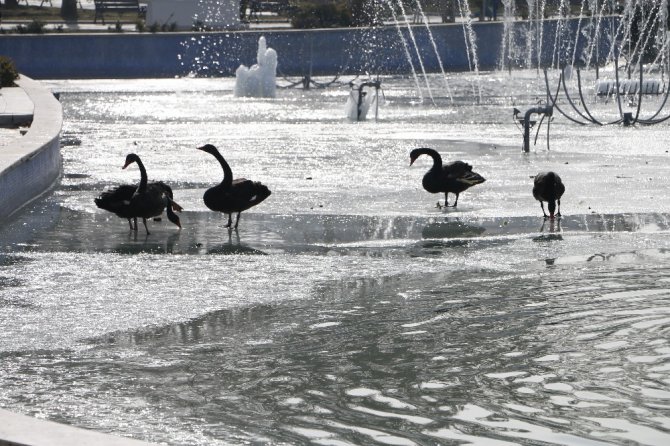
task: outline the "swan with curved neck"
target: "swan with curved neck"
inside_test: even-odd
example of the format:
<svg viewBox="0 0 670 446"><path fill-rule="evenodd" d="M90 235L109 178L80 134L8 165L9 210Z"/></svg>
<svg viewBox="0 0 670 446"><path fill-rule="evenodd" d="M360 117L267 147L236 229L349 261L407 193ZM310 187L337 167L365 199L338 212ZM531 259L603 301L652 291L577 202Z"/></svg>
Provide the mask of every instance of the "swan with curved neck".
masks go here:
<svg viewBox="0 0 670 446"><path fill-rule="evenodd" d="M171 188L161 181L152 182L148 181L146 169L138 155L132 153L127 155L123 168L123 170L135 162L138 166L141 176L139 185L121 185L113 189L104 192L94 200L97 206L102 209L115 213L119 217L128 219L130 230L137 231L137 218L143 218L145 229L150 234L146 222L146 218L157 217L166 209L167 219L181 229L180 219L173 211L181 211L182 207L173 201L173 193Z"/></svg>
<svg viewBox="0 0 670 446"><path fill-rule="evenodd" d="M447 164L443 165L441 156L437 151L431 148L418 148L411 151L410 156L410 166L422 155L427 155L431 157L433 161L433 165L424 176L422 182L423 188L430 193L445 193L445 202L444 207L449 207L448 200L448 194L452 193L457 196L452 207L456 207L460 193L477 184L483 183L486 178L472 171L472 166L465 162L461 161L454 161ZM438 201L437 207L442 207Z"/></svg>
<svg viewBox="0 0 670 446"><path fill-rule="evenodd" d="M548 218L553 219L556 217L561 217L560 206L560 200L565 191L565 187L560 177L553 171L543 172L536 175L534 179L533 191L533 195L536 200L540 201L542 211L545 219ZM549 202L548 203L549 216L546 214L543 203L545 201ZM557 202L558 204L558 212L555 214Z"/></svg>
<svg viewBox="0 0 670 446"><path fill-rule="evenodd" d="M243 178L233 179L232 169L216 147L211 144L207 144L196 149L210 154L215 157L220 164L224 174L221 183L206 190L203 196L203 200L206 206L212 210L228 214L228 222L225 227L232 228L232 214L237 213L236 222L234 228L238 228L241 212L250 208L264 201L271 193L268 187L259 182L248 180Z"/></svg>

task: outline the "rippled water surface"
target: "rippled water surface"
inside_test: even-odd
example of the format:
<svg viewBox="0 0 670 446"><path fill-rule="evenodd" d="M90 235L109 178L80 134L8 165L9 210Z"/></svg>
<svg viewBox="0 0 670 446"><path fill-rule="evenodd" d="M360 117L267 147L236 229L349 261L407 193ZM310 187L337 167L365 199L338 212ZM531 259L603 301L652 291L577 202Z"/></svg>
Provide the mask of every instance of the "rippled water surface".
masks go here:
<svg viewBox="0 0 670 446"><path fill-rule="evenodd" d="M435 88L435 106L419 99L410 79L384 79L386 102L379 108L379 119L353 124L344 119L347 89L280 90L276 100L232 98L232 80L206 79L48 82L60 92L64 108L63 175L57 187L0 228L0 407L43 418L159 443L179 445L257 444L388 445L453 444L670 445L670 205L667 168L670 137L666 127L579 127L558 116L551 125L549 152L544 127L531 154L521 154L521 133L512 118L512 107L532 107L542 94L534 72L524 77L450 75L454 102ZM93 198L106 187L139 180L137 168L120 169L127 152L140 154L152 179L168 180L183 208L181 232L166 221L150 222L151 235L129 233L127 223L94 207ZM239 231L226 231L224 218L207 210L201 199L203 190L221 180L221 169L212 157L194 148L208 142L218 145L237 175L267 183L274 193L265 202L242 215ZM431 161L420 158L410 169L408 151L421 145L437 148L445 159L466 159L488 180L461 195L457 209L436 209L438 198L421 189L421 178ZM550 168L560 173L567 185L560 222L545 222L530 192L533 174ZM613 104L594 104L593 112L611 113ZM482 100L473 102L472 90L482 88Z"/></svg>

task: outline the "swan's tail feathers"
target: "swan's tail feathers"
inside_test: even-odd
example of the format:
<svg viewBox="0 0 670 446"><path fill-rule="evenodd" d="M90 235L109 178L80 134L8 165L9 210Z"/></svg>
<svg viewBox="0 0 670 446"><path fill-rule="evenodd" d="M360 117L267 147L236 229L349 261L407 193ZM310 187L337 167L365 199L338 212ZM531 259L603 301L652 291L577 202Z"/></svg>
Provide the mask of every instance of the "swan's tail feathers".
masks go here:
<svg viewBox="0 0 670 446"><path fill-rule="evenodd" d="M477 173L473 172L468 172L467 174L462 176L459 180L460 181L471 186L485 182L486 180L484 177Z"/></svg>
<svg viewBox="0 0 670 446"><path fill-rule="evenodd" d="M250 199L250 202L254 205L258 204L265 200L265 199L271 195L271 192L268 187L259 182L253 182L254 189L253 194Z"/></svg>

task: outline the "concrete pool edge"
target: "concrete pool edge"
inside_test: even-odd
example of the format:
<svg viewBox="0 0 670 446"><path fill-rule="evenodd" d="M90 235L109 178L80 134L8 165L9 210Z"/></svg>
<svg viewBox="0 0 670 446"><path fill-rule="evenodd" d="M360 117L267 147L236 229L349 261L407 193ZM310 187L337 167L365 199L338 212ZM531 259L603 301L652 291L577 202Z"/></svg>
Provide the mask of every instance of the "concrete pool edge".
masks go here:
<svg viewBox="0 0 670 446"><path fill-rule="evenodd" d="M22 75L17 83L33 106L32 123L24 136L11 140L0 149L0 223L40 196L49 191L59 178L61 170L60 139L63 117L61 104L49 90L43 87L40 83ZM0 408L0 446L39 446L43 445L56 446L93 444L101 446L122 446L145 445L149 443L123 437L119 437L13 413ZM9 104L10 112L13 106L20 104ZM19 108L24 109L26 104L21 104Z"/></svg>
<svg viewBox="0 0 670 446"><path fill-rule="evenodd" d="M33 114L32 123L24 136L13 139L0 148L0 188L3 192L0 196L0 222L6 219L51 188L60 175L61 168L60 145L60 134L63 120L61 104L48 89L44 88L40 83L22 75L17 83L33 106Z"/></svg>
<svg viewBox="0 0 670 446"><path fill-rule="evenodd" d="M69 426L50 421L40 420L27 416L13 413L6 410L0 409L0 446L67 446L86 445L109 446L135 446L148 445L149 443L124 437L118 437L89 430Z"/></svg>

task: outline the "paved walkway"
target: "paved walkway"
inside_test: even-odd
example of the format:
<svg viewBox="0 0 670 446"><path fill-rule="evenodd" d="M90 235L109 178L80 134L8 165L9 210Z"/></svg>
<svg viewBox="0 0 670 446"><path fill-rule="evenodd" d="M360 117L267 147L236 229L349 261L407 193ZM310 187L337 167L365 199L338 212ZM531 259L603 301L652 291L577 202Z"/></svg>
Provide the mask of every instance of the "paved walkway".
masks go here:
<svg viewBox="0 0 670 446"><path fill-rule="evenodd" d="M21 137L32 120L33 116L34 105L22 88L15 87L6 87L0 89L0 147L4 146L12 140Z"/></svg>

